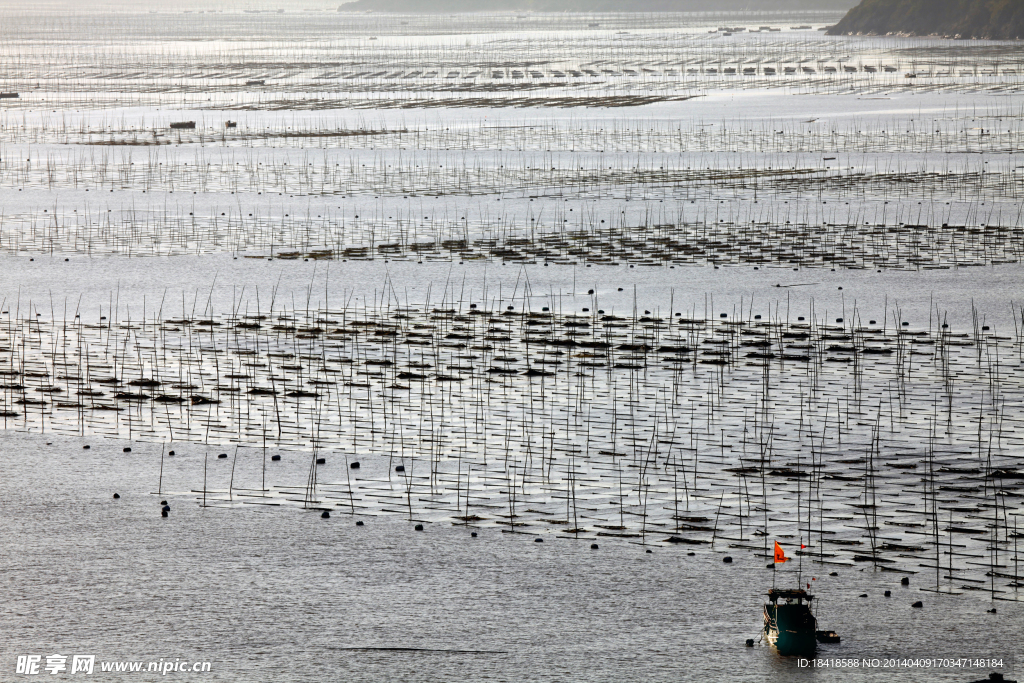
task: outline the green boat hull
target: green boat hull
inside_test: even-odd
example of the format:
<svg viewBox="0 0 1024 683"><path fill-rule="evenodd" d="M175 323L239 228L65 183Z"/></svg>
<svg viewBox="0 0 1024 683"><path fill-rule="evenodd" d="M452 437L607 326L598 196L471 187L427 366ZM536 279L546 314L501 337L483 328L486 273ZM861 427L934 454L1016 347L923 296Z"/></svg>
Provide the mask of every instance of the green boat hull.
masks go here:
<svg viewBox="0 0 1024 683"><path fill-rule="evenodd" d="M767 604L765 608L765 633L768 640L782 656L809 656L814 654L817 646L816 631L816 620L807 607L801 604L779 605Z"/></svg>

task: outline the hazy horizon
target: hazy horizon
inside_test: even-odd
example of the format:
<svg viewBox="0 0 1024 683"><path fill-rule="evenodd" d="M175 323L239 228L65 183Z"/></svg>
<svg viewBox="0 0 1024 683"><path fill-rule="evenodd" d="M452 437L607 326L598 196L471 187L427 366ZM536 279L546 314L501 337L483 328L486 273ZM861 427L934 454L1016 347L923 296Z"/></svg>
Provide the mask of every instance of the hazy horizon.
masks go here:
<svg viewBox="0 0 1024 683"><path fill-rule="evenodd" d="M32 13L38 11L68 12L111 11L140 13L189 11L196 12L241 12L246 10L295 12L320 11L337 12L341 6L358 4L359 0L343 2L336 0L220 0L213 2L206 0L171 0L167 2L142 4L125 2L121 0L88 0L84 2L72 2L68 0L38 0L29 5L11 0L0 0L0 11ZM781 11L844 11L858 4L859 0L747 0L748 10ZM521 6L530 0L502 0L502 4L511 5L506 9L483 8L478 10L450 9L461 0L405 0L401 3L417 7L405 10L411 13L435 13L440 12L467 13L505 11L524 11L540 13L544 11ZM717 12L683 9L679 11L712 14L744 11L727 7ZM659 0L641 0L633 4L659 4ZM616 10L600 9L595 11L603 13ZM623 8L623 12L644 10ZM686 4L690 0L675 0Z"/></svg>

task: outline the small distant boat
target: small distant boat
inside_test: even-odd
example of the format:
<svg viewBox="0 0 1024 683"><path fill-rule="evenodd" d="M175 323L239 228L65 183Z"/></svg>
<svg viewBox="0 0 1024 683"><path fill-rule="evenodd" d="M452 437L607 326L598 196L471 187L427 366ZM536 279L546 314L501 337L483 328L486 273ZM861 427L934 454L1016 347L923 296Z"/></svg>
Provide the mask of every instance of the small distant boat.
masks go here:
<svg viewBox="0 0 1024 683"><path fill-rule="evenodd" d="M259 79L257 80L247 80L245 83L246 86L261 86L265 85L265 79Z"/></svg>
<svg viewBox="0 0 1024 683"><path fill-rule="evenodd" d="M768 593L768 602L764 607L764 625L765 635L770 644L783 656L805 656L814 654L817 644L817 622L810 610L810 604L814 597L802 589L771 589Z"/></svg>
<svg viewBox="0 0 1024 683"><path fill-rule="evenodd" d="M182 122L174 122L170 123L170 129L196 129L196 121L184 121Z"/></svg>
<svg viewBox="0 0 1024 683"><path fill-rule="evenodd" d="M19 93L11 92L0 92L0 99L12 99L19 98Z"/></svg>

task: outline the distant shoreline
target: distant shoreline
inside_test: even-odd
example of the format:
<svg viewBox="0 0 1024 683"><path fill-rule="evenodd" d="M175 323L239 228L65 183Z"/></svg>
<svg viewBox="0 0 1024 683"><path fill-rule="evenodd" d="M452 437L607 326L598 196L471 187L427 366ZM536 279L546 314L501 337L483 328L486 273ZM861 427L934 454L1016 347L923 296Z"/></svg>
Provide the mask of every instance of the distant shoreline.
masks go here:
<svg viewBox="0 0 1024 683"><path fill-rule="evenodd" d="M939 3L922 0L864 0L829 31L829 35L884 35L929 36L962 39L1019 39L1024 36L1024 4L1016 0L949 0Z"/></svg>

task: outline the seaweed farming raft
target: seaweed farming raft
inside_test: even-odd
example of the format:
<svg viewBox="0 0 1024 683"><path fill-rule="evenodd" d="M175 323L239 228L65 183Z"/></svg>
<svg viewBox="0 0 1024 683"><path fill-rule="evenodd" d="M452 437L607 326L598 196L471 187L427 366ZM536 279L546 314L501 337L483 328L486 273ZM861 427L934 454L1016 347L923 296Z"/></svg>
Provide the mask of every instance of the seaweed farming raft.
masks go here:
<svg viewBox="0 0 1024 683"><path fill-rule="evenodd" d="M303 309L238 305L232 314L131 319L61 320L5 312L2 330L3 421L6 428L73 435L101 435L172 444L185 452L233 445L246 468L261 461L262 484L241 498L233 473L227 489L208 482L202 462L182 488L202 491L204 504L240 505L271 502L362 515L397 514L418 522L501 528L505 531L752 552L769 557L768 538L798 539L809 561L924 575L934 591L983 590L998 598L1015 599L1020 585L1018 542L1024 474L1020 466L1024 313L1016 309L1014 336L1000 336L979 321L970 332L955 332L936 313L927 329L911 329L895 308L889 321L826 322L812 310L792 321L778 313L696 317L676 312L617 315L596 307L576 313L532 309L526 299L400 306L393 291L371 307ZM279 482L288 462L309 463L304 487ZM283 457L267 466L267 449ZM229 475L214 469L213 482Z"/></svg>

